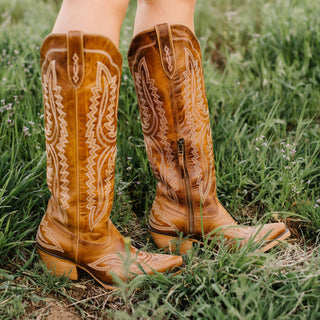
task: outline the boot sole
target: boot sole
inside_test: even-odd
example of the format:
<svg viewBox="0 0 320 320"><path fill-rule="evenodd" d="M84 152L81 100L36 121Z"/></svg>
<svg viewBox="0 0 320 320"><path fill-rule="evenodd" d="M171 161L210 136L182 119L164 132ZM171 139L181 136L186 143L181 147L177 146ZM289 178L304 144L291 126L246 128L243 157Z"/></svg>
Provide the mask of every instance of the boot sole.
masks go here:
<svg viewBox="0 0 320 320"><path fill-rule="evenodd" d="M168 252L172 253L179 252L180 255L184 255L193 247L193 243L199 243L203 245L205 242L192 238L182 239L178 237L162 234L149 229L149 231L157 247L163 249ZM261 252L265 252L269 250L282 242L290 236L290 231L286 227L285 231L275 238L262 245L254 251Z"/></svg>
<svg viewBox="0 0 320 320"><path fill-rule="evenodd" d="M278 244L279 244L289 237L290 237L290 232L288 228L286 228L284 232L277 237L269 241L268 243L264 244L257 249L256 251L259 252L265 252L269 250Z"/></svg>

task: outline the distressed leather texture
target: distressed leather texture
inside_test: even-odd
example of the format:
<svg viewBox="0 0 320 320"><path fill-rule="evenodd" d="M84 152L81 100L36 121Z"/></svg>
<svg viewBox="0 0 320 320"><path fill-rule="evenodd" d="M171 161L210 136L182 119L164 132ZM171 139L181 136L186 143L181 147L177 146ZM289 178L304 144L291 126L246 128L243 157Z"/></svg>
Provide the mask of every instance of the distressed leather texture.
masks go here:
<svg viewBox="0 0 320 320"><path fill-rule="evenodd" d="M71 261L84 268L103 282L112 283L111 271L123 276L122 260L119 255L125 255L125 240L116 229L109 218L113 202L117 128L117 115L122 59L118 50L110 40L102 36L82 34L78 31L71 31L67 34L51 34L45 40L41 49L41 61L47 159L47 182L51 195L46 212L39 227L37 235L37 244L40 249L48 253ZM131 254L137 261L131 265L130 272L142 274L140 264L148 274L154 271L164 272L182 264L182 257L141 252L131 246Z"/></svg>
<svg viewBox="0 0 320 320"><path fill-rule="evenodd" d="M151 209L149 225L150 230L164 235L175 236L179 232L197 239L203 239L201 225L203 220L203 230L206 235L217 229L228 239L240 239L244 244L252 237L257 241L274 239L286 230L284 223L275 223L254 227L238 226L234 220L220 203L216 193L216 180L211 128L209 120L209 114L203 74L201 53L199 42L187 27L180 25L161 24L152 29L141 33L135 36L131 43L128 55L129 66L134 79L141 117L141 121L149 163L155 176L158 180L155 198ZM179 141L184 144L179 146Z"/></svg>

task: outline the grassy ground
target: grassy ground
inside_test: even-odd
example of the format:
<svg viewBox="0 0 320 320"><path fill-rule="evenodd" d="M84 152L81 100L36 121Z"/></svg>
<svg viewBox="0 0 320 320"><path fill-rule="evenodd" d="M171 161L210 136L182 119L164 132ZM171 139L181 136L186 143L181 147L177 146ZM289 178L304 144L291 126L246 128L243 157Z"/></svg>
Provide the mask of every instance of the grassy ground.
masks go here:
<svg viewBox="0 0 320 320"><path fill-rule="evenodd" d="M232 254L223 247L216 253L208 246L196 248L185 257L186 266L180 274L174 277L169 275L141 276L130 284L122 283L118 292L107 292L85 275L77 282L51 276L41 264L35 251L35 236L37 227L44 212L49 195L45 182L45 152L44 129L39 62L39 47L45 35L50 32L58 7L57 1L33 0L2 0L0 4L0 258L0 319L45 319L50 315L68 316L92 319L320 319L320 263L319 259L320 201L320 17L320 2L305 0L215 0L199 0L196 15L196 32L202 44L206 85L211 114L220 200L238 222L252 225L260 221L286 221L294 235L289 243L278 247L267 254L252 253L250 246ZM147 232L147 220L155 189L155 181L147 162L132 79L125 60L120 101L115 203L111 218L123 235L130 236L137 247L158 252ZM125 58L130 41L134 11L131 5L122 31L121 50Z"/></svg>

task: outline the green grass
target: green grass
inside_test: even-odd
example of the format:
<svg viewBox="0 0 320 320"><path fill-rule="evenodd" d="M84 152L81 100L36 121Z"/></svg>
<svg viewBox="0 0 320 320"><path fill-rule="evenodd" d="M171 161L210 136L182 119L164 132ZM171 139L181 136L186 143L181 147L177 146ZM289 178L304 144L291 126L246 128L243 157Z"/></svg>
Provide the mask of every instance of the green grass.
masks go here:
<svg viewBox="0 0 320 320"><path fill-rule="evenodd" d="M114 293L106 292L90 278L84 275L81 281L73 283L66 278L57 278L50 275L39 261L35 249L35 234L49 197L45 179L46 160L45 155L44 126L39 61L39 48L45 35L50 32L58 9L57 1L5 0L0 3L0 258L0 319L44 319L59 301L64 309L86 319L320 319L319 229L320 225L320 2L305 0L216 0L199 0L196 11L196 31L201 43L214 143L219 199L238 222L250 225L261 222L286 221L294 236L291 243L279 247L266 254L252 253L250 246L233 254L223 247L216 253L210 247L196 248L185 257L185 267L179 275L140 276L131 283L119 283L120 290ZM132 78L126 60L126 54L131 38L134 12L132 4L125 20L120 43L124 61L119 113L115 199L112 219L123 235L129 236L136 247L158 252L146 230L148 215L155 191L155 181L147 161Z"/></svg>

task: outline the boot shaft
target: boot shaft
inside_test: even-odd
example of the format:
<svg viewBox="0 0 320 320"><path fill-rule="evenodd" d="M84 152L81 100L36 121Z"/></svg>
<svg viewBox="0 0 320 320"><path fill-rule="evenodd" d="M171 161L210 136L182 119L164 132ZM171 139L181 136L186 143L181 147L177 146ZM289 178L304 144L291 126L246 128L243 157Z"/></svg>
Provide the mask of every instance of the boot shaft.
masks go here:
<svg viewBox="0 0 320 320"><path fill-rule="evenodd" d="M110 40L102 36L84 35L80 32L72 31L67 34L58 34L49 35L45 40L41 49L41 62L45 119L45 127L47 158L47 183L52 196L50 202L55 208L52 212L52 220L56 223L81 239L92 241L104 241L106 226L112 206L113 198L116 147L118 102L122 59L118 50Z"/></svg>

